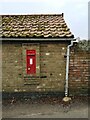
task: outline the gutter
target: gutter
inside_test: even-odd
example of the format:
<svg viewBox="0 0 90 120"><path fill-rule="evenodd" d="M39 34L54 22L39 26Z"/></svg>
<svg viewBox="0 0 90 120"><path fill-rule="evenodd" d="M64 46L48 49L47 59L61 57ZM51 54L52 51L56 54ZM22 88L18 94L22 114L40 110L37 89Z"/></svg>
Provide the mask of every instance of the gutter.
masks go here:
<svg viewBox="0 0 90 120"><path fill-rule="evenodd" d="M71 38L4 38L0 37L0 41L30 41L28 42L35 41L71 41L73 39Z"/></svg>
<svg viewBox="0 0 90 120"><path fill-rule="evenodd" d="M80 39L79 37L77 38L72 41L71 40L71 44L67 46L67 54L66 67L66 75L65 88L65 96L66 98L69 94L68 93L68 87L69 89L68 85L68 81L69 69L69 65L70 53L70 47L74 46L73 45L73 43L78 43Z"/></svg>

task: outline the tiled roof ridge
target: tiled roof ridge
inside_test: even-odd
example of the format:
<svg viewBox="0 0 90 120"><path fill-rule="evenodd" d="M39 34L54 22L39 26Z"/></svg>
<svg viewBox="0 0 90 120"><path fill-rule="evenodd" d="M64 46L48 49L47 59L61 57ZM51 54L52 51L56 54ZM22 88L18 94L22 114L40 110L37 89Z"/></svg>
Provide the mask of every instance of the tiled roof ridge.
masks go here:
<svg viewBox="0 0 90 120"><path fill-rule="evenodd" d="M50 14L46 13L41 14L37 13L39 14L4 14L0 15L1 16L60 16L64 17L64 13L59 14L53 13L48 13Z"/></svg>

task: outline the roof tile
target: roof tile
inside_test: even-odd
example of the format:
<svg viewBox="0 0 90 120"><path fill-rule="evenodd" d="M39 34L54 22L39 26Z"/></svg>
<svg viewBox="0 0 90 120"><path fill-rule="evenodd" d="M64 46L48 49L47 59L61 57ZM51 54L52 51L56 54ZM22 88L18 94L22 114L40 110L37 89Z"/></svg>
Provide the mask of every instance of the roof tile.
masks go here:
<svg viewBox="0 0 90 120"><path fill-rule="evenodd" d="M63 38L68 37L69 37L73 38L74 36L71 32L66 23L65 22L64 18L62 14L58 14L60 15L2 15L2 24L0 21L1 25L0 23L0 29L2 26L2 37L36 37L34 36L39 37L55 37L53 38L58 37L62 37L60 38L65 37Z"/></svg>

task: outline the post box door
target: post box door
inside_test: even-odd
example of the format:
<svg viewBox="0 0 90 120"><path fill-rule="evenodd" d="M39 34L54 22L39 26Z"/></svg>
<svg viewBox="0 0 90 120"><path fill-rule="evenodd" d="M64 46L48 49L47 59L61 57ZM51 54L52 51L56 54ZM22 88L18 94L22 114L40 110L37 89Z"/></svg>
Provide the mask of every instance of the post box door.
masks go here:
<svg viewBox="0 0 90 120"><path fill-rule="evenodd" d="M36 72L36 51L34 50L27 50L27 74L35 74Z"/></svg>

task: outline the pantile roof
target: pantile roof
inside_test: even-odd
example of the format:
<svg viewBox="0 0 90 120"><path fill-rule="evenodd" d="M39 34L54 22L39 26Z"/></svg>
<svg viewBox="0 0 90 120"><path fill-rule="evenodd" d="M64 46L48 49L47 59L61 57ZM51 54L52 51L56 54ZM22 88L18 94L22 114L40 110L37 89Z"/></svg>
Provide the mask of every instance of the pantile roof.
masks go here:
<svg viewBox="0 0 90 120"><path fill-rule="evenodd" d="M63 14L50 14L52 15L46 14L48 15L43 14L41 15L2 15L2 22L0 22L1 23L0 27L2 28L1 32L0 32L2 37L15 37L13 38L23 37L27 38L40 37L46 38L50 37L55 38L59 37L60 38L73 38L74 36L71 32L66 23L65 22Z"/></svg>

